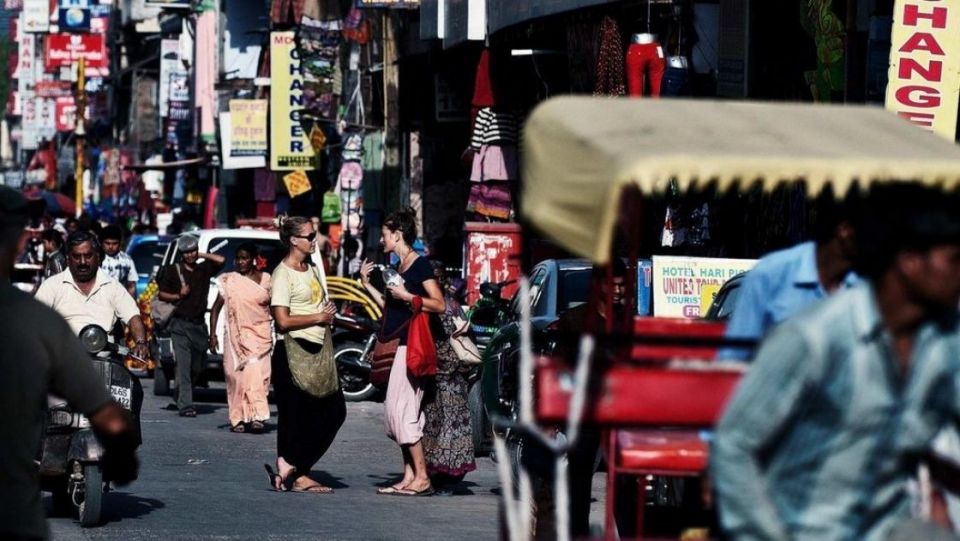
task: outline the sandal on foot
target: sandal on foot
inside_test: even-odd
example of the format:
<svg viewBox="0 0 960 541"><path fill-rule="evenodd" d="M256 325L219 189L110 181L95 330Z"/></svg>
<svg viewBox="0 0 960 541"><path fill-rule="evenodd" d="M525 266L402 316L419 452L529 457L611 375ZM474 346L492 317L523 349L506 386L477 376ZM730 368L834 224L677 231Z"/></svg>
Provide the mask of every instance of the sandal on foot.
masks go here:
<svg viewBox="0 0 960 541"><path fill-rule="evenodd" d="M286 484L286 480L273 470L273 468L268 464L264 464L264 467L270 479L271 488L275 491L285 492L289 490Z"/></svg>
<svg viewBox="0 0 960 541"><path fill-rule="evenodd" d="M265 431L265 423L256 420L250 423L250 432L259 434Z"/></svg>
<svg viewBox="0 0 960 541"><path fill-rule="evenodd" d="M302 488L292 487L289 491L301 493L324 494L331 494L335 491L331 488L318 483Z"/></svg>
<svg viewBox="0 0 960 541"><path fill-rule="evenodd" d="M394 486L389 486L387 487L382 487L377 490L377 494L382 495L394 495L405 489Z"/></svg>
<svg viewBox="0 0 960 541"><path fill-rule="evenodd" d="M195 409L193 408L189 408L189 407L179 411L179 416L184 417L194 418L197 417L197 413Z"/></svg>
<svg viewBox="0 0 960 541"><path fill-rule="evenodd" d="M427 497L432 496L436 493L432 486L420 491L416 491L407 489L401 489L391 494L395 496L412 497Z"/></svg>
<svg viewBox="0 0 960 541"><path fill-rule="evenodd" d="M231 432L236 433L242 433L246 432L246 429L243 423L238 423L235 425L233 425L230 429Z"/></svg>

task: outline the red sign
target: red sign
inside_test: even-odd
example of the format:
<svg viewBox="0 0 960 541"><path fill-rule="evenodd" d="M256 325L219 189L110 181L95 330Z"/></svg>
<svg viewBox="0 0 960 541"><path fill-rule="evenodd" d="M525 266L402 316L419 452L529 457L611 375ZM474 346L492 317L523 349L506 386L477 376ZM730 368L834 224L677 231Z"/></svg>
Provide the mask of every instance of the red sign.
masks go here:
<svg viewBox="0 0 960 541"><path fill-rule="evenodd" d="M465 246L465 270L467 301L470 306L480 298L479 291L480 285L485 282L501 282L520 279L521 271L520 265L521 251L521 238L520 227L516 224L497 224L474 222L467 222L464 227L466 233ZM516 282L503 288L502 294L503 298L510 298L520 285Z"/></svg>
<svg viewBox="0 0 960 541"><path fill-rule="evenodd" d="M74 130L76 125L76 113L77 108L76 103L73 97L60 97L56 99L55 108L56 130L61 132Z"/></svg>
<svg viewBox="0 0 960 541"><path fill-rule="evenodd" d="M49 98L56 98L73 96L73 83L66 81L40 81L35 84L35 91L37 96Z"/></svg>
<svg viewBox="0 0 960 541"><path fill-rule="evenodd" d="M105 44L104 34L51 34L46 37L45 44L45 66L48 71L61 67L68 67L78 62L81 57L86 59L86 68L98 70L102 73L106 73L109 67L109 58Z"/></svg>

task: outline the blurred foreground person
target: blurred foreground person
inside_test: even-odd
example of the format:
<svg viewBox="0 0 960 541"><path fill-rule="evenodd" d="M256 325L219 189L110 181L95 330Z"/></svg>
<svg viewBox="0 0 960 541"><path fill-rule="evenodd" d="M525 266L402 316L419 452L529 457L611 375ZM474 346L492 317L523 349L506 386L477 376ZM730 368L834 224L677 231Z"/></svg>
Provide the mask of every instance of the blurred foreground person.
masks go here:
<svg viewBox="0 0 960 541"><path fill-rule="evenodd" d="M0 422L0 540L38 540L48 537L35 464L44 425L48 391L66 399L70 406L87 417L105 448L104 466L120 484L134 480L137 470L135 451L138 440L129 416L120 406L113 402L73 331L56 312L13 287L10 280L13 261L21 246L22 232L27 220L25 199L16 191L0 186L0 312L17 316L7 318L0 330L0 408L4 413Z"/></svg>
<svg viewBox="0 0 960 541"><path fill-rule="evenodd" d="M919 457L926 453L937 431L960 415L960 346L957 307L960 302L960 207L956 198L916 186L900 184L874 187L867 200L869 210L857 229L860 262L857 269L867 282L837 294L774 329L762 345L719 424L711 455L722 525L733 539L822 540L955 539L953 535L932 525L911 519L912 503L908 487Z"/></svg>

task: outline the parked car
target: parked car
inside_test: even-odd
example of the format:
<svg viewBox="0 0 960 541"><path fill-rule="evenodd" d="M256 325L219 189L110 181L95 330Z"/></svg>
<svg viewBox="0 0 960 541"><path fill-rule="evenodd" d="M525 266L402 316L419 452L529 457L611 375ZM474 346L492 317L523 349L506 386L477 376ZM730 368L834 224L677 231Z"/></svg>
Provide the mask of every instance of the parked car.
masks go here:
<svg viewBox="0 0 960 541"><path fill-rule="evenodd" d="M736 306L742 284L747 273L742 273L730 279L724 283L714 298L704 317L705 320L720 321L725 321L729 319L733 312Z"/></svg>
<svg viewBox="0 0 960 541"><path fill-rule="evenodd" d="M135 235L131 236L126 247L125 251L133 260L138 272L138 277L136 289L136 295L139 297L149 284L158 269L167 247L171 240L170 236L150 235Z"/></svg>
<svg viewBox="0 0 960 541"><path fill-rule="evenodd" d="M517 371L519 364L520 332L519 322L522 303L526 302L530 304L534 347L535 351L547 346L550 325L557 321L561 314L588 301L592 266L589 261L582 259L550 259L537 264L530 275L529 298L523 299L518 291L510 301L509 316L511 320L494 335L483 355L482 371L480 383L470 388L469 400L475 448L480 452L488 450L490 433L489 415L497 415L509 418L516 413Z"/></svg>
<svg viewBox="0 0 960 541"><path fill-rule="evenodd" d="M188 232L183 235L195 235L199 240L199 252L204 253L217 253L227 258L223 272L234 271L236 249L245 242L252 242L259 248L260 254L266 261L266 270L270 271L278 265L286 253L279 239L279 233L275 231L248 229L212 229ZM169 337L162 333L158 336L159 356L159 366L154 375L154 393L158 395L169 394L175 373L172 344ZM159 268L160 273L170 265L181 260L177 245L182 235L170 241L163 255ZM205 365L205 377L222 378L222 354L211 354L207 352L207 361ZM212 278L208 296L207 311L207 324L209 329L209 312L218 294L218 290ZM221 317L216 331L221 344L225 343L223 336L223 329L225 317Z"/></svg>

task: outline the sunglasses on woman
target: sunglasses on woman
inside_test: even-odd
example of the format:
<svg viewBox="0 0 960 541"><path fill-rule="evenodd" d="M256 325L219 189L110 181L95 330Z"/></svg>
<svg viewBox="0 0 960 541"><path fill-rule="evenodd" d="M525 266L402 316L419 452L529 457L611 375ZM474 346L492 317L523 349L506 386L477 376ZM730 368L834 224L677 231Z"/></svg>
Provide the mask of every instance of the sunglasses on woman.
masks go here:
<svg viewBox="0 0 960 541"><path fill-rule="evenodd" d="M309 241L307 242L313 242L317 237L317 232L313 232L307 235L294 235L294 237L304 239Z"/></svg>

